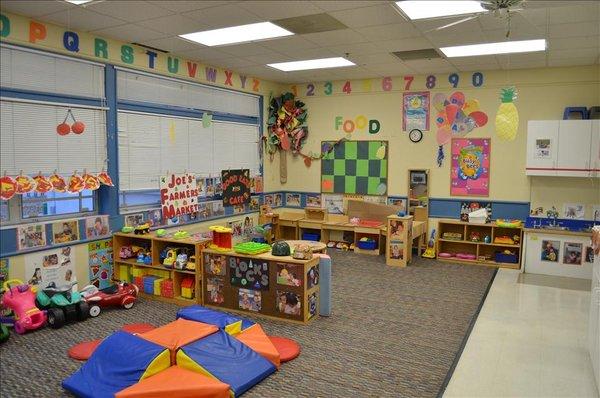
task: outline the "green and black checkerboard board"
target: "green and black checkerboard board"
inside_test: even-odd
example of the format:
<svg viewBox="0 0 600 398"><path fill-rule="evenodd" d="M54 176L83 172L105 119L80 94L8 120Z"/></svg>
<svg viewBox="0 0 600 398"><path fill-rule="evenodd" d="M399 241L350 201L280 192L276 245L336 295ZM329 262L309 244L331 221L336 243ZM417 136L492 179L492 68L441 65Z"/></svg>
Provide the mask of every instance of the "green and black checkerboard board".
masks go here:
<svg viewBox="0 0 600 398"><path fill-rule="evenodd" d="M326 193L339 193L373 195L385 195L387 191L387 174L388 165L387 142L377 141L344 141L335 146L333 150L324 157L321 162L321 192ZM335 142L329 142L332 146Z"/></svg>

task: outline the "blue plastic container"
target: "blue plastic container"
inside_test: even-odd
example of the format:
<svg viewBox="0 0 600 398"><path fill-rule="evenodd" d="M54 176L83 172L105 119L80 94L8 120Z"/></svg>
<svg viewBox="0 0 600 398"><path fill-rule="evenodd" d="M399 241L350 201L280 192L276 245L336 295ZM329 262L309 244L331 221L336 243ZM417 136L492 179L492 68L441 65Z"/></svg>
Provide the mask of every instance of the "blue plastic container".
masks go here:
<svg viewBox="0 0 600 398"><path fill-rule="evenodd" d="M495 261L501 263L518 263L518 256L515 254L506 254L501 252L497 252L496 254L495 252Z"/></svg>
<svg viewBox="0 0 600 398"><path fill-rule="evenodd" d="M366 250L375 250L377 247L377 242L373 240L369 240L371 241L359 241L357 242L357 246L359 249Z"/></svg>
<svg viewBox="0 0 600 398"><path fill-rule="evenodd" d="M320 241L320 235L315 233L305 232L302 234L302 238L303 240L312 241Z"/></svg>

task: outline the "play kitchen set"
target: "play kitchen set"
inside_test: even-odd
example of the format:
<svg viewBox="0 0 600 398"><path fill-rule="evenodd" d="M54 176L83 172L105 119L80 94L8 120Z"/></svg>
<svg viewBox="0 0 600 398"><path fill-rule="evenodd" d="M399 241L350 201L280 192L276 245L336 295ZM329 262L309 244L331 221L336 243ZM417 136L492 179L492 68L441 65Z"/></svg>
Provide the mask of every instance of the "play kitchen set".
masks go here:
<svg viewBox="0 0 600 398"><path fill-rule="evenodd" d="M188 305L192 303L202 303L199 293L202 288L201 272L197 267L202 249L211 243L211 239L198 235L192 235L188 232L181 230L169 233L164 230L159 230L148 233L139 234L122 232L113 234L114 262L114 278L119 280L132 282L138 287L141 297L152 298L181 305Z"/></svg>
<svg viewBox="0 0 600 398"><path fill-rule="evenodd" d="M248 250L240 254L238 246L231 249L217 247L204 249L202 253L203 293L204 305L229 311L239 312L263 316L292 322L305 324L314 319L319 312L319 257L313 255L310 249L305 250L296 245L293 257L289 245L284 241L275 241L270 251L252 254Z"/></svg>

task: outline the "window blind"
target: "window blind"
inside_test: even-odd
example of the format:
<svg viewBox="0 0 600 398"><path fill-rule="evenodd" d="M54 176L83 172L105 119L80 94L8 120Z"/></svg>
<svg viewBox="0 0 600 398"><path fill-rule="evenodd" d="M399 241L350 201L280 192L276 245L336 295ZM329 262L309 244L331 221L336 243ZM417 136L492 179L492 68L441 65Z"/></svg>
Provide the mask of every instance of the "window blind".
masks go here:
<svg viewBox="0 0 600 398"><path fill-rule="evenodd" d="M126 100L155 103L232 114L259 117L259 100L257 96L198 84L184 82L184 81L153 76L121 70L117 70L117 89L119 100Z"/></svg>
<svg viewBox="0 0 600 398"><path fill-rule="evenodd" d="M59 56L47 53L43 54L31 50L2 45L0 52L1 65L0 84L3 88L9 88L94 98L104 98L104 67L101 65Z"/></svg>
<svg viewBox="0 0 600 398"><path fill-rule="evenodd" d="M222 170L232 168L249 168L252 174L258 174L260 165L259 148L259 130L257 125L253 125L218 121L213 121L210 127L204 128L200 120L185 118L119 111L118 120L120 187L121 191L152 189L158 189L160 176L168 172L175 173L192 172L199 176L219 176Z"/></svg>
<svg viewBox="0 0 600 398"><path fill-rule="evenodd" d="M57 135L56 126L63 122L68 108L62 106L15 102L8 100L0 100L0 111L1 144L0 153L0 172L10 175L18 175L22 169L24 174L33 175L39 172L49 174L57 170L60 174L69 175L76 170L82 173L85 168L90 172L100 172L105 166L107 156L106 145L106 131L105 112L101 110L78 108L72 108L74 116L86 125L85 131L79 135L72 133L63 136Z"/></svg>

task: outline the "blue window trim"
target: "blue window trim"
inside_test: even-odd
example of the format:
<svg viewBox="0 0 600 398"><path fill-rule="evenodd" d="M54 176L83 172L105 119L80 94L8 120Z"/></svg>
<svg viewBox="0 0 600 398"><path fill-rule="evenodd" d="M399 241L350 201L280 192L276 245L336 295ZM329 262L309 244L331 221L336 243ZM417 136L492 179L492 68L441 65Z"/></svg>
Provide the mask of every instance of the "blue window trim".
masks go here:
<svg viewBox="0 0 600 398"><path fill-rule="evenodd" d="M9 99L12 98L26 100L57 103L68 105L80 105L100 108L105 107L105 100L102 98L98 98L78 96L74 96L55 93L49 93L30 90L15 89L2 87L0 90L0 97Z"/></svg>

